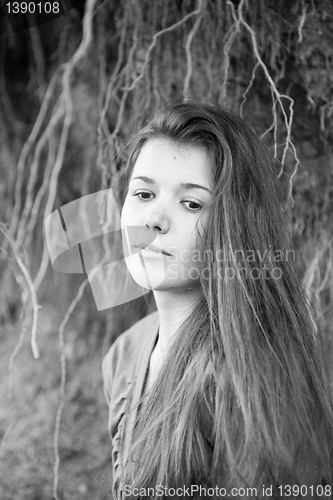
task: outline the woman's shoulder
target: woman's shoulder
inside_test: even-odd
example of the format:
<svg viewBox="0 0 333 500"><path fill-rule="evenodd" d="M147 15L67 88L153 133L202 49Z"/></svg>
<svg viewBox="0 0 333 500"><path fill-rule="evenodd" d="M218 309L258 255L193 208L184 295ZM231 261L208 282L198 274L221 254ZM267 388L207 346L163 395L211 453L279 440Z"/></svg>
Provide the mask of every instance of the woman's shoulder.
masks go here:
<svg viewBox="0 0 333 500"><path fill-rule="evenodd" d="M129 397L133 380L134 371L141 352L150 336L157 332L158 322L158 311L150 314L136 323L120 335L115 341L103 359L102 365L102 369L104 392L109 408L109 412L108 427L111 438L115 437L122 418L125 412L127 401Z"/></svg>
<svg viewBox="0 0 333 500"><path fill-rule="evenodd" d="M103 373L108 373L111 369L113 376L117 369L127 368L133 365L138 356L138 354L144 344L149 337L154 334L155 326L157 331L158 319L158 312L154 310L154 312L144 317L118 336L105 356L102 363Z"/></svg>

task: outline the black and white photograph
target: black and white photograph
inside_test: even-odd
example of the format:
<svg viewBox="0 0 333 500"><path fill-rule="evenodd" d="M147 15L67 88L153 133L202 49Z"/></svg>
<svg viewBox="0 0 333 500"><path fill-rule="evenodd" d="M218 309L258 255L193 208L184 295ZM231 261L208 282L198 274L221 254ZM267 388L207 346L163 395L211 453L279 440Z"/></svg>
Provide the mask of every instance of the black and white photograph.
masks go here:
<svg viewBox="0 0 333 500"><path fill-rule="evenodd" d="M156 500L161 499L332 500L333 473L333 0L0 0L0 500Z"/></svg>

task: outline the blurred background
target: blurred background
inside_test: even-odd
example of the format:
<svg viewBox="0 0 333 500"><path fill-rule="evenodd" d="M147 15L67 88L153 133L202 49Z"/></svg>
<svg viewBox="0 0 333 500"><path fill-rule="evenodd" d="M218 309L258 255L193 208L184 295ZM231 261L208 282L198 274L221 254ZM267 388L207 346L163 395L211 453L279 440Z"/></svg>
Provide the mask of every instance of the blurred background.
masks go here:
<svg viewBox="0 0 333 500"><path fill-rule="evenodd" d="M24 12L24 5L15 13L14 2L2 3L0 9L0 348L0 500L46 500L50 499L97 500L111 498L110 442L107 430L107 406L104 398L100 364L115 337L155 308L151 294L113 308L98 312L86 275L60 273L52 269L45 239L44 220L51 212L80 197L108 188L119 191L118 182L126 160L124 145L132 133L138 130L155 108L170 100L194 97L219 103L241 114L264 139L283 165L277 182L283 182L294 234L295 263L305 287L321 318L328 356L332 357L333 319L333 160L332 151L333 121L333 6L331 0L64 0L50 3L53 11L46 12L46 3L41 2L43 12Z"/></svg>

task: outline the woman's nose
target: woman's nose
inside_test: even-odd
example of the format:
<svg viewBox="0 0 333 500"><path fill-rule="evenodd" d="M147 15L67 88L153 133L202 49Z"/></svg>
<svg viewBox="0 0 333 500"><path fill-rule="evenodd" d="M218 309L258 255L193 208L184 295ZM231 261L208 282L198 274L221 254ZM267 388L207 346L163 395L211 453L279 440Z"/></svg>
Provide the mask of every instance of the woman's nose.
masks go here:
<svg viewBox="0 0 333 500"><path fill-rule="evenodd" d="M157 232L164 233L168 231L169 225L168 219L165 214L161 213L154 212L150 212L146 217L145 222L145 224L149 229L159 231Z"/></svg>

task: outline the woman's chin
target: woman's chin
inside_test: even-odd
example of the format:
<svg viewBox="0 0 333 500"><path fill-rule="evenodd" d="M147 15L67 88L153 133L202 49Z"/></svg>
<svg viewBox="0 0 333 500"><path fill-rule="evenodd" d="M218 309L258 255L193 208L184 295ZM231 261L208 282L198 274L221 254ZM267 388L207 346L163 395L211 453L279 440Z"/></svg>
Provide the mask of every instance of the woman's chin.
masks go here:
<svg viewBox="0 0 333 500"><path fill-rule="evenodd" d="M139 286L152 290L157 289L161 284L162 286L166 278L166 274L165 269L163 265L155 266L148 263L144 263L144 267L141 262L138 254L134 254L129 257L126 257L125 260L127 268L133 279Z"/></svg>

